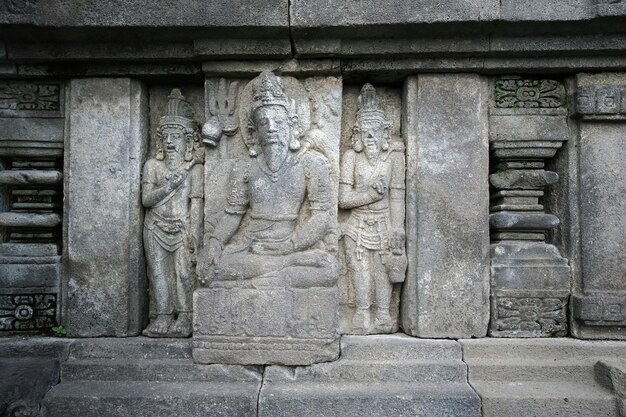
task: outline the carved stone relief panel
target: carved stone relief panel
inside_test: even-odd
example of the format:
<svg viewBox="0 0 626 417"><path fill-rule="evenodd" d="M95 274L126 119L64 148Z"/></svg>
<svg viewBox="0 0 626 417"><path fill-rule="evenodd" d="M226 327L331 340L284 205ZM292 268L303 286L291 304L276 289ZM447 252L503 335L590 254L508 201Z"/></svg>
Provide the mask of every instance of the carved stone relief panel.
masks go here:
<svg viewBox="0 0 626 417"><path fill-rule="evenodd" d="M338 354L337 242L338 238L337 217L339 130L341 111L341 80L334 77L298 79L290 77L279 77L267 70L251 81L210 79L205 83L207 120L202 129L203 141L206 145L205 190L206 195L204 248L198 257L198 275L202 287L194 293L194 359L201 363L235 363L254 364L277 363L296 365L334 359Z"/></svg>
<svg viewBox="0 0 626 417"><path fill-rule="evenodd" d="M569 136L567 121L567 97L564 84L558 80L511 77L495 79L493 101L489 110L490 144L492 159L489 179L492 189L490 208L491 256L491 320L489 334L495 337L540 337L563 336L567 333L567 314L570 280L570 270L567 259L563 258L556 247L546 242L546 233L560 224L559 218L544 209L543 200L546 188L558 182L559 174L545 169L545 162L552 158Z"/></svg>
<svg viewBox="0 0 626 417"><path fill-rule="evenodd" d="M153 89L152 136L152 154L143 167L142 186L142 202L146 210L143 234L150 294L150 323L142 334L152 337L187 337L191 335L192 325L192 296L195 285L195 265L202 237L202 223L204 187L204 151L200 142L199 125L196 119L201 103L202 90L196 89L190 93L196 100L195 106L183 95L180 89L174 88L165 99L163 89Z"/></svg>
<svg viewBox="0 0 626 417"><path fill-rule="evenodd" d="M63 181L64 83L57 81L35 81L5 80L0 82L0 330L12 331L48 329L57 323L60 315L57 302L60 285L60 258L63 191L62 186Z"/></svg>
<svg viewBox="0 0 626 417"><path fill-rule="evenodd" d="M339 193L339 202L341 223L341 328L343 333L359 334L388 333L398 331L398 313L400 285L405 279L407 261L405 251L405 167L404 144L400 136L400 96L395 90L382 88L377 89L366 83L361 89L347 88L344 98L344 123L342 133L342 148Z"/></svg>

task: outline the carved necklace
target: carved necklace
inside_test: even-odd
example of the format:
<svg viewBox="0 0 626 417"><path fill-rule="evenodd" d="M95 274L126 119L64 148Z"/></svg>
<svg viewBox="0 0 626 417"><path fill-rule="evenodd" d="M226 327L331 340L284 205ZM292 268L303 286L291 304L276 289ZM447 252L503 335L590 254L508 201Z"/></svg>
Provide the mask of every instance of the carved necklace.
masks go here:
<svg viewBox="0 0 626 417"><path fill-rule="evenodd" d="M280 175L288 162L289 155L285 160L281 166L278 171L275 172L271 171L267 165L263 155L259 155L257 158L257 163L263 173L274 183L276 183L280 177Z"/></svg>

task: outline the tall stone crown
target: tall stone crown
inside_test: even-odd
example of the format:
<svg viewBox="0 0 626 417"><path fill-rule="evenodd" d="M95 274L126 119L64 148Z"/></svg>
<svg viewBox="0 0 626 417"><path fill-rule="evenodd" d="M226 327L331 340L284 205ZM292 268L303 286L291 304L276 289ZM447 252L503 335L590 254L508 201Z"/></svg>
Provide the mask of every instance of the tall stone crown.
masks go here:
<svg viewBox="0 0 626 417"><path fill-rule="evenodd" d="M259 76L259 81L254 92L254 94L251 111L251 115L260 107L272 105L278 105L283 107L288 111L290 111L289 102L285 94L280 78L278 77L270 71L263 71Z"/></svg>
<svg viewBox="0 0 626 417"><path fill-rule="evenodd" d="M367 83L362 88L358 100L357 122L359 123L366 120L371 121L378 121L382 123L388 123L384 113L380 108L378 102L375 88L371 84Z"/></svg>
<svg viewBox="0 0 626 417"><path fill-rule="evenodd" d="M160 119L160 125L180 125L187 128L196 129L196 124L193 118L194 114L190 103L184 97L178 88L173 89L168 97L165 114Z"/></svg>

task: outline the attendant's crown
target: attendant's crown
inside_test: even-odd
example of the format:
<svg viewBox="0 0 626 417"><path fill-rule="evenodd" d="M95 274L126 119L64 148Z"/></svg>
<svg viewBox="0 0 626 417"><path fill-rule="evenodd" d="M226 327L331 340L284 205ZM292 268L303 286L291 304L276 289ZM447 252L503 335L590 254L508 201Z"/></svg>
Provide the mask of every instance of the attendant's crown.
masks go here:
<svg viewBox="0 0 626 417"><path fill-rule="evenodd" d="M367 121L378 121L382 123L388 123L384 113L380 108L378 102L375 88L371 84L367 83L362 88L358 100L357 122Z"/></svg>
<svg viewBox="0 0 626 417"><path fill-rule="evenodd" d="M160 125L178 125L194 130L198 127L193 119L193 110L190 104L181 93L180 89L174 88L168 97L165 114L160 119Z"/></svg>

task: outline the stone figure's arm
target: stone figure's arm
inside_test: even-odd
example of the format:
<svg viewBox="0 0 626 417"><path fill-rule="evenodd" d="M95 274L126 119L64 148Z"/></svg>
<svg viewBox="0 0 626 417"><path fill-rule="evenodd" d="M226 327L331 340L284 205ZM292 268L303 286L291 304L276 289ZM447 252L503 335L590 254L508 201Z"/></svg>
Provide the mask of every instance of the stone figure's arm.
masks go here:
<svg viewBox="0 0 626 417"><path fill-rule="evenodd" d="M392 171L391 175L390 194L390 218L391 228L390 245L393 252L399 254L404 253L405 241L405 161L403 152L394 151L391 156Z"/></svg>
<svg viewBox="0 0 626 417"><path fill-rule="evenodd" d="M332 189L330 170L327 162L320 157L311 157L306 160L307 195L310 203L311 217L304 223L299 226L291 240L295 251L305 250L324 238L331 224L331 213L330 209L331 203L330 193Z"/></svg>
<svg viewBox="0 0 626 417"><path fill-rule="evenodd" d="M233 237L237 230L240 224L243 214L225 212L218 223L213 232L209 237L209 242L213 241L217 241L222 248Z"/></svg>
<svg viewBox="0 0 626 417"><path fill-rule="evenodd" d="M189 249L194 252L197 253L199 243L202 236L203 214L203 198L204 190L203 165L197 165L192 169L191 176L192 176L190 198L190 216L192 241Z"/></svg>
<svg viewBox="0 0 626 417"><path fill-rule="evenodd" d="M219 257L224 246L234 235L238 229L242 218L246 211L249 202L248 187L248 177L249 165L243 168L245 169L234 168L230 178L230 193L227 200L227 206L224 211L224 213L211 233L205 236L206 255L205 256L207 265L211 264Z"/></svg>
<svg viewBox="0 0 626 417"><path fill-rule="evenodd" d="M144 166L144 170L142 184L142 204L147 208L151 208L157 204L169 194L180 186L185 180L186 176L177 174L173 176L163 184L157 185L155 167L152 160L148 160Z"/></svg>
<svg viewBox="0 0 626 417"><path fill-rule="evenodd" d="M354 190L355 159L356 155L355 151L349 150L344 155L342 161L340 182L339 189L339 207L343 209L350 209L370 204L381 200L385 194L383 184L379 189L384 192L380 192L374 186L368 187L363 191L358 191Z"/></svg>

